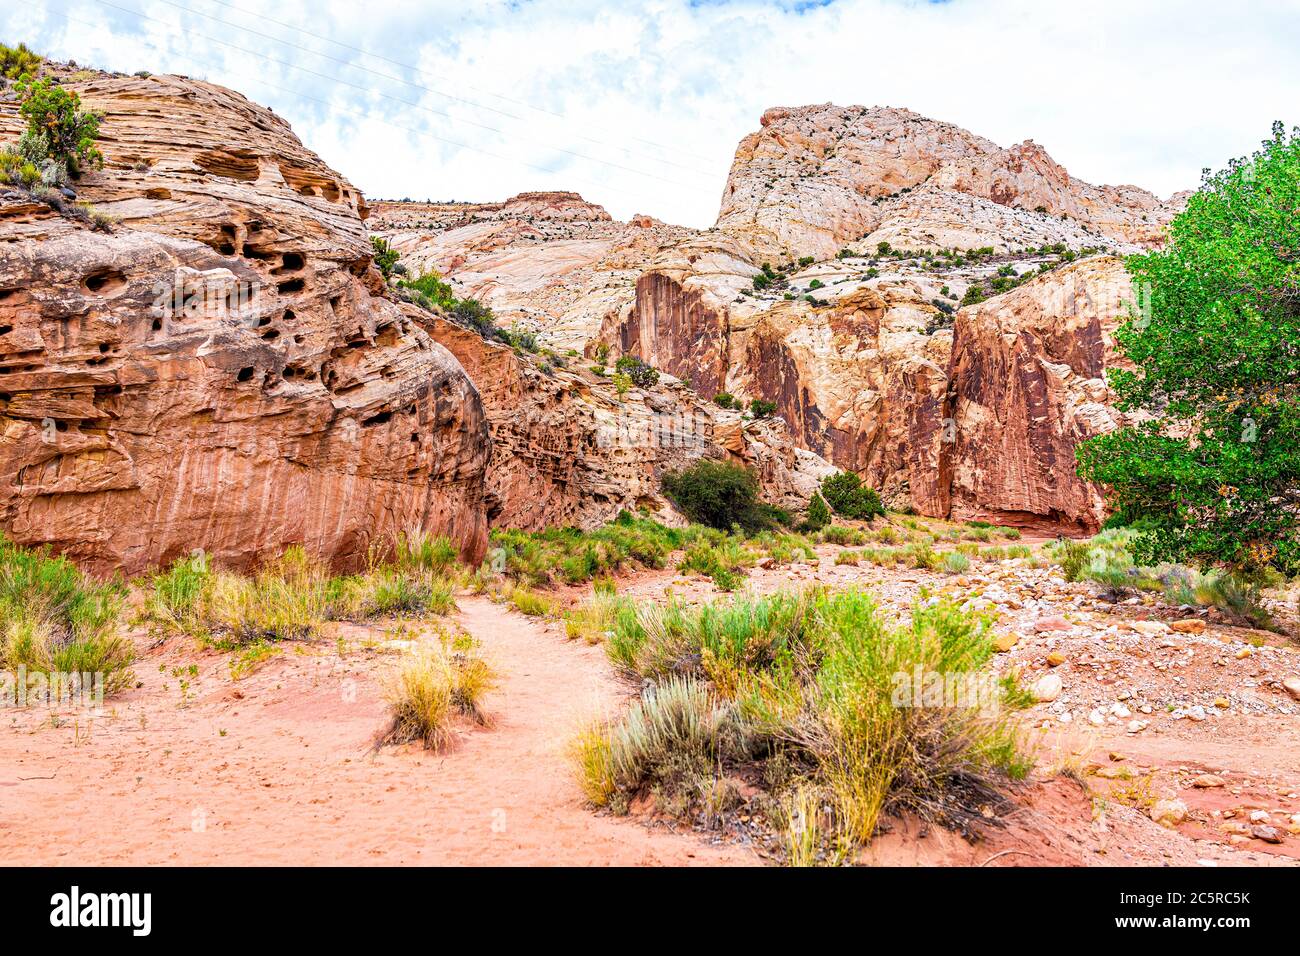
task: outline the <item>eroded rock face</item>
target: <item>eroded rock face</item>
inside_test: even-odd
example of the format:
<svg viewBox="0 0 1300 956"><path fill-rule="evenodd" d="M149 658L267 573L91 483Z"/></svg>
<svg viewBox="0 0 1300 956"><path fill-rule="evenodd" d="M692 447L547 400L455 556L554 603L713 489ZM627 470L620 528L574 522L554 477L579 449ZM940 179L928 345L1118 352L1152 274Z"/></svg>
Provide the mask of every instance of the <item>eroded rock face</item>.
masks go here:
<svg viewBox="0 0 1300 956"><path fill-rule="evenodd" d="M1127 292L1118 260L1093 254L1099 249L1126 252L1157 244L1186 195L1163 201L1137 187L1097 187L1075 179L1032 141L1005 149L966 131L901 109L823 106L770 110L737 150L715 230L680 240L662 250L638 281L633 307L603 325L598 338L689 380L704 396L720 391L774 401L799 445L865 477L891 505L937 516L994 517L1005 523L1069 531L1095 529L1101 515L1101 495L1076 477L1075 448L1082 439L1115 425L1103 377L1103 329L1113 325ZM1046 275L960 312L954 334L952 313L972 282L995 292L1043 269ZM893 256L889 250L992 250L967 257ZM1089 258L1074 267L1047 256L1047 248L1082 250ZM752 285L764 262L780 270L778 281L760 291Z"/></svg>
<svg viewBox="0 0 1300 956"><path fill-rule="evenodd" d="M613 221L604 209L571 192L524 193L498 204L377 202L370 225L402 255L404 264L415 274L434 271L450 280L457 294L481 299L495 311L499 324L535 333L547 346L581 352L600 323L629 309L638 277L662 246L694 232L644 216L637 216L627 223Z"/></svg>
<svg viewBox="0 0 1300 956"><path fill-rule="evenodd" d="M955 323L950 373L952 398L945 410L953 424L952 441L943 446L951 476L951 513L957 518L984 518L1007 524L1050 530L1096 531L1103 517L1103 502L1097 488L1077 477L1075 451L1080 442L1121 424L1103 373L1115 360L1112 335L1133 297L1129 279L1121 260L1106 257L1087 260L983 303L960 310Z"/></svg>
<svg viewBox="0 0 1300 956"><path fill-rule="evenodd" d="M649 508L668 521L676 521L660 493L661 477L703 457L734 461L752 469L760 478L767 501L800 512L824 475L835 470L816 455L795 448L780 422L749 422L700 401L690 389L667 378L648 392L633 389L620 399L610 382L585 372L563 369L543 370L537 362L448 321L424 312L420 319L431 335L457 357L479 388L491 428L494 452L486 480L491 525L532 530L564 524L588 528L610 521L623 509Z"/></svg>
<svg viewBox="0 0 1300 956"><path fill-rule="evenodd" d="M823 105L770 109L762 116L761 129L740 142L726 185L716 228L747 239L762 256L773 260L811 256L822 260L859 241L868 244L906 237L909 248L1008 246L1008 240L1037 245L1061 241L1076 246L1109 243L1129 245L1157 242L1184 197L1164 201L1134 186L1096 187L1075 179L1032 140L1006 149L960 128L900 108ZM989 205L1027 213L1022 217L1001 216ZM953 211L976 210L975 222L965 222ZM996 227L1010 223L1015 226L1009 234Z"/></svg>
<svg viewBox="0 0 1300 956"><path fill-rule="evenodd" d="M484 473L489 450L487 424L478 394L457 361L412 320L414 310L381 295L382 281L371 265L364 207L356 190L304 147L279 117L225 89L176 77L100 78L74 85L89 107L102 110L106 168L77 184L80 196L121 221L109 235L10 197L0 208L0 350L0 521L7 535L24 544L50 543L96 569L133 573L201 547L226 565L246 566L300 543L339 567L355 567L399 531L414 528L451 535L471 561L485 551ZM14 103L0 101L0 136L17 131Z"/></svg>
<svg viewBox="0 0 1300 956"><path fill-rule="evenodd" d="M893 507L913 506L924 513L943 513L947 504L938 487L936 434L933 419L945 397L951 332L925 332L930 315L914 286L901 285L862 289L825 307L800 301L783 303L733 331L736 389L772 400L802 446L810 448L843 468L857 472Z"/></svg>

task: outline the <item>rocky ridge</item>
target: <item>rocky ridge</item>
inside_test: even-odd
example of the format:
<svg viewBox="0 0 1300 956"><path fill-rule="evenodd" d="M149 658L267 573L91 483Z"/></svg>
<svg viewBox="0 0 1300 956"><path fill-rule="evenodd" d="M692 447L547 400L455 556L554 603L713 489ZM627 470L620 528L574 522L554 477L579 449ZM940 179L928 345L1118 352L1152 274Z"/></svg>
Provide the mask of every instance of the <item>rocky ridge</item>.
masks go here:
<svg viewBox="0 0 1300 956"><path fill-rule="evenodd" d="M0 194L0 323L0 526L19 544L52 544L95 570L135 573L200 548L227 566L247 567L299 543L341 568L357 567L401 532L417 529L452 537L472 564L485 553L489 521L533 529L560 523L599 525L627 506L666 507L657 490L662 473L704 455L740 459L763 474L771 500L799 510L828 465L794 447L778 423L742 423L672 383L620 398L608 379L501 346L397 297L374 266L366 203L357 190L299 142L283 119L229 90L181 77L112 75L46 67L104 116L100 140L107 164L74 184L76 201L94 203L96 218L65 201L14 188ZM633 266L674 232L648 219L621 225L574 194L537 193L493 207L421 206L420 222L441 221L507 256L518 253L541 301L564 300L572 274L556 266L552 241L569 240L568 255L594 284ZM15 138L22 128L13 99L0 99L0 138ZM424 248L407 253L418 267L437 251ZM545 253L529 263L528 247Z"/></svg>
<svg viewBox="0 0 1300 956"><path fill-rule="evenodd" d="M493 309L502 325L535 334L553 348L583 350L594 329L608 317L627 313L635 297L635 281L661 247L695 232L640 215L625 223L614 221L604 209L571 192L523 193L499 204L440 204L377 201L370 228L385 237L415 275L433 271L448 279L459 295L477 298Z"/></svg>
<svg viewBox="0 0 1300 956"><path fill-rule="evenodd" d="M371 256L360 193L300 143L281 118L229 90L176 76L118 77L98 74L68 82L90 108L101 110L105 167L75 184L79 197L118 221L106 234L11 191L0 204L0 413L2 417L0 519L8 536L24 544L50 543L96 568L135 572L200 547L229 564L245 565L300 542L341 567L361 564L369 548L410 527L450 535L474 561L487 545L483 485L488 452L486 420L476 390L454 358L412 321L412 309L387 298ZM13 100L1 100L0 135L10 139L21 129Z"/></svg>

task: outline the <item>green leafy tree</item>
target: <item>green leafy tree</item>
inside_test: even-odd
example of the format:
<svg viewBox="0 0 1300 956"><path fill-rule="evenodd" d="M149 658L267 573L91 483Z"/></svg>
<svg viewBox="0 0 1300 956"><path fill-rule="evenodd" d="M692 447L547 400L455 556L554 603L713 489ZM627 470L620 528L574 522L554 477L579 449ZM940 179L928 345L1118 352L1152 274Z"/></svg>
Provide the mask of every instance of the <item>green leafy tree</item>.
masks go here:
<svg viewBox="0 0 1300 956"><path fill-rule="evenodd" d="M69 173L75 176L88 167L103 168L103 156L95 144L99 134L100 113L82 110L79 95L59 86L50 79L33 80L25 73L15 86L21 115L27 124L27 135L40 141L51 159L63 163Z"/></svg>
<svg viewBox="0 0 1300 956"><path fill-rule="evenodd" d="M399 264L400 254L392 248L384 238L377 236L371 236L371 242L373 253L374 263L386 280L390 278L396 271Z"/></svg>
<svg viewBox="0 0 1300 956"><path fill-rule="evenodd" d="M811 532L819 531L831 523L831 512L826 502L818 491L814 493L809 503L807 512L801 529Z"/></svg>
<svg viewBox="0 0 1300 956"><path fill-rule="evenodd" d="M659 372L639 358L631 355L623 355L615 363L616 369L627 376L638 388L647 389L653 387L659 381Z"/></svg>
<svg viewBox="0 0 1300 956"><path fill-rule="evenodd" d="M835 513L847 518L859 520L866 520L876 516L883 516L885 512L878 494L871 488L863 484L859 476L852 472L839 472L823 479L821 486L822 497Z"/></svg>
<svg viewBox="0 0 1300 956"><path fill-rule="evenodd" d="M690 520L723 530L738 526L748 532L769 528L789 517L758 500L760 487L756 477L741 465L702 459L680 472L664 474L661 485L663 492Z"/></svg>
<svg viewBox="0 0 1300 956"><path fill-rule="evenodd" d="M1126 520L1143 519L1144 533L1136 540L1135 558L1144 564L1167 560L1219 563L1251 575L1270 567L1290 572L1300 571L1297 535L1300 512L1300 129L1287 136L1277 123L1272 136L1251 159L1231 162L1226 170L1210 176L1171 225L1166 249L1128 259L1140 305L1117 333L1117 344L1135 368L1110 370L1120 410L1146 412L1150 420L1090 440L1079 448L1080 474L1107 486L1111 507Z"/></svg>

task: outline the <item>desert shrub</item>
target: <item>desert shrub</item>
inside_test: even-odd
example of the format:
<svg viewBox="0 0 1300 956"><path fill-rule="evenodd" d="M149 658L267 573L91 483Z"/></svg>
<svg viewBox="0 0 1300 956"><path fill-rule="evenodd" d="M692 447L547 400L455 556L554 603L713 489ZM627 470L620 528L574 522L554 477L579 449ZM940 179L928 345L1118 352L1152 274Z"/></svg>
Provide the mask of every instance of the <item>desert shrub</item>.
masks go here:
<svg viewBox="0 0 1300 956"><path fill-rule="evenodd" d="M553 609L553 605L549 599L526 588L516 587L509 592L508 599L514 608L527 616L543 617L549 615Z"/></svg>
<svg viewBox="0 0 1300 956"><path fill-rule="evenodd" d="M1140 573L1127 558L1116 560L1102 554L1092 555L1082 572L1082 578L1100 586L1099 595L1102 599L1115 603L1122 599L1138 586Z"/></svg>
<svg viewBox="0 0 1300 956"><path fill-rule="evenodd" d="M426 647L412 653L402 664L390 680L385 692L391 713L391 724L380 739L379 744L398 744L421 741L426 749L440 750L450 741L454 716L460 714L486 726L488 719L482 707L483 696L495 685L495 676L490 667L466 645L453 651L445 647Z"/></svg>
<svg viewBox="0 0 1300 956"><path fill-rule="evenodd" d="M763 531L751 539L751 544L773 560L777 564L787 564L797 560L808 560L814 558L816 554L815 550L806 538L798 534Z"/></svg>
<svg viewBox="0 0 1300 956"><path fill-rule="evenodd" d="M878 516L883 516L885 512L878 495L874 490L863 484L859 476L852 472L839 472L822 480L821 492L826 502L835 513L847 518L857 520L866 520Z"/></svg>
<svg viewBox="0 0 1300 956"><path fill-rule="evenodd" d="M575 528L552 528L537 532L499 529L492 532L491 543L498 549L503 565L500 569L510 578L530 587L543 587L553 583L557 576L573 584L609 574L627 565L655 568L665 567L669 554L700 535L701 528L671 529L655 521L623 511L611 523L587 533Z"/></svg>
<svg viewBox="0 0 1300 956"><path fill-rule="evenodd" d="M1215 569L1205 572L1180 568L1166 576L1165 591L1167 600L1173 604L1213 607L1224 613L1230 621L1239 625L1272 630L1277 625L1261 601L1261 589L1259 580L1222 569Z"/></svg>
<svg viewBox="0 0 1300 956"><path fill-rule="evenodd" d="M370 236L374 264L386 280L397 273L400 259L400 254L390 246L387 240L378 236Z"/></svg>
<svg viewBox="0 0 1300 956"><path fill-rule="evenodd" d="M447 574L457 567L460 549L449 537L437 535L415 528L399 534L396 541L394 563L398 569L428 571L437 574Z"/></svg>
<svg viewBox="0 0 1300 956"><path fill-rule="evenodd" d="M892 627L883 618L873 600L860 592L827 597L821 616L826 655L817 673L813 710L801 721L804 745L817 756L821 775L835 797L836 826L844 838L858 844L870 840L882 810L909 809L944 823L963 826L986 806L1002 806L1001 781L1023 778L1031 766L1020 751L1013 726L974 707L909 706L895 697L895 675L920 672L927 674L975 674L986 665L994 650L987 620L967 615L950 602L917 603L910 628Z"/></svg>
<svg viewBox="0 0 1300 956"><path fill-rule="evenodd" d="M755 564L755 555L736 537L729 537L717 543L698 541L689 545L678 565L679 570L698 573L710 577L718 588L725 591L736 590L742 579L742 570Z"/></svg>
<svg viewBox="0 0 1300 956"><path fill-rule="evenodd" d="M838 525L827 525L818 533L817 537L820 542L840 545L857 546L866 542L868 536L859 529L851 527Z"/></svg>
<svg viewBox="0 0 1300 956"><path fill-rule="evenodd" d="M830 510L820 493L814 492L810 500L804 521L800 525L799 530L809 532L819 532L826 528L831 522Z"/></svg>
<svg viewBox="0 0 1300 956"><path fill-rule="evenodd" d="M130 684L134 645L121 631L121 614L127 591L120 582L99 583L87 577L66 557L53 555L48 548L28 550L0 537L0 667L11 670L23 665L30 673L89 673L102 675L105 694L116 693Z"/></svg>
<svg viewBox="0 0 1300 956"><path fill-rule="evenodd" d="M574 750L578 773L591 803L620 807L643 791L699 811L700 796L737 767L750 767L753 779L782 780L792 793L820 793L815 849L804 848L804 857L820 856L821 844L832 845L838 859L872 837L881 812L911 810L929 820L964 829L989 811L1007 807L1003 791L1031 767L1004 709L1026 702L1015 676L996 678L987 668L994 651L989 620L922 593L906 626L887 619L868 593L811 591L687 607L677 603L626 605L619 609L607 651L617 665L649 681L644 697L619 722L585 731ZM966 696L899 693L899 675L971 677Z"/></svg>
<svg viewBox="0 0 1300 956"><path fill-rule="evenodd" d="M836 566L856 566L858 563L858 555L855 551L845 550L837 554L835 561Z"/></svg>
<svg viewBox="0 0 1300 956"><path fill-rule="evenodd" d="M1067 581L1077 581L1081 580L1089 562L1090 548L1087 542L1065 540L1058 543L1053 550L1055 557L1062 569L1063 575Z"/></svg>
<svg viewBox="0 0 1300 956"><path fill-rule="evenodd" d="M26 136L40 142L49 158L60 164L75 178L86 167L103 168L103 154L94 144L99 135L100 113L82 110L79 95L61 87L48 78L36 80L25 77L14 85L19 101L19 111L27 126Z"/></svg>
<svg viewBox="0 0 1300 956"><path fill-rule="evenodd" d="M318 636L324 623L331 620L365 620L373 617L430 613L443 615L455 609L454 584L440 572L447 569L440 555L445 539L405 535L399 537L396 563L376 565L361 575L334 576L300 546L292 546L251 575L213 569L204 554L181 558L164 571L153 574L143 608L143 618L151 628L166 633L187 634L226 649L287 640L307 640Z"/></svg>
<svg viewBox="0 0 1300 956"><path fill-rule="evenodd" d="M15 47L10 47L4 44L0 44L0 76L10 80L18 80L25 74L35 74L43 62L43 58L27 47L25 43L20 43Z"/></svg>
<svg viewBox="0 0 1300 956"><path fill-rule="evenodd" d="M653 387L659 381L659 372L638 357L630 355L623 355L615 363L616 370L630 379L633 384L639 388L646 389Z"/></svg>
<svg viewBox="0 0 1300 956"><path fill-rule="evenodd" d="M687 677L674 677L646 689L621 719L588 739L581 764L584 791L618 810L625 811L633 794L650 788L668 794L699 794L701 782L711 778L713 765L728 752L733 735L731 709L716 698L707 685Z"/></svg>
<svg viewBox="0 0 1300 956"><path fill-rule="evenodd" d="M714 402L720 407L727 409L737 408L739 404L733 395L726 392L720 392L714 398Z"/></svg>
<svg viewBox="0 0 1300 956"><path fill-rule="evenodd" d="M435 272L429 272L412 279L405 279L398 282L398 287L408 291L415 302L425 308L437 308L449 310L457 303L452 287ZM388 248L386 241L373 237L372 242L377 239L376 247L377 251L381 242L387 254ZM377 254L376 263L383 272L384 268ZM391 272L391 265L396 261L385 258Z"/></svg>
<svg viewBox="0 0 1300 956"><path fill-rule="evenodd" d="M904 548L904 556L911 566L918 569L934 571L938 570L942 563L942 559L929 540L920 540L912 543Z"/></svg>
<svg viewBox="0 0 1300 956"><path fill-rule="evenodd" d="M198 552L193 555L175 560L167 570L153 575L149 592L145 600L145 617L165 631L182 632L197 627L199 602L209 579L209 566L206 554Z"/></svg>
<svg viewBox="0 0 1300 956"><path fill-rule="evenodd" d="M969 558L965 554L955 551L944 554L942 565L944 571L954 574L959 574L964 573L969 570L970 564Z"/></svg>
<svg viewBox="0 0 1300 956"><path fill-rule="evenodd" d="M756 398L751 401L749 409L752 416L756 418L763 418L768 417L775 413L776 409L776 404L771 401Z"/></svg>
<svg viewBox="0 0 1300 956"><path fill-rule="evenodd" d="M750 532L772 527L775 522L772 516L761 508L758 499L759 485L756 477L743 467L730 463L701 459L680 472L664 474L661 487L664 493L690 520L721 530L728 530L735 526Z"/></svg>
<svg viewBox="0 0 1300 956"><path fill-rule="evenodd" d="M580 639L589 644L599 643L609 635L620 612L632 605L631 599L620 596L613 592L597 588L593 594L585 600L583 604L564 615L567 636L571 639Z"/></svg>

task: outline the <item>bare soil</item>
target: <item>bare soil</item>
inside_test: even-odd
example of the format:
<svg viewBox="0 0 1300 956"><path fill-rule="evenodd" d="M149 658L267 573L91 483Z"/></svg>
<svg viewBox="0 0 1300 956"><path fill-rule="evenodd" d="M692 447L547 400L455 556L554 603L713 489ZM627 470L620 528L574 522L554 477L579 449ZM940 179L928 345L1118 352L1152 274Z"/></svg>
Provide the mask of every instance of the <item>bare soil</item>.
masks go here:
<svg viewBox="0 0 1300 956"><path fill-rule="evenodd" d="M243 680L231 677L230 656L177 637L158 644L139 632L138 687L109 701L100 715L32 707L0 714L0 864L293 864L752 865L766 860L743 841L672 825L644 813L621 819L585 808L565 752L578 727L594 717L616 713L637 689L616 676L602 648L566 639L561 624L523 616L483 597L463 597L449 621L339 627L329 640L287 645ZM1039 772L1013 796L1018 808L974 842L910 819L891 819L862 859L876 865L1293 865L1300 860L1300 705L1281 689L1280 678L1300 673L1300 652L1287 638L1235 628L1200 611L1167 607L1150 595L1130 605L1105 605L1084 585L1066 585L1056 569L1033 568L1026 562L976 563L966 575L833 564L839 548L826 547L814 563L754 570L745 586L759 593L809 583L870 586L886 606L904 615L922 589L983 601L999 615L998 631L1020 638L997 662L1031 684L1050 669L1062 677L1062 696L1023 712L1039 758ZM461 626L475 638L500 679L487 701L492 726L462 725L448 751L373 747L387 720L382 685L405 651L447 626ZM708 580L665 571L638 573L621 582L636 597L718 598ZM1173 622L1191 617L1207 620L1203 633L1138 633L1134 621ZM1182 800L1187 818L1171 830L1150 819L1155 800ZM1265 842L1251 827L1272 825L1281 842ZM577 601L587 588L559 589L561 601ZM1203 786L1208 773L1223 785Z"/></svg>

